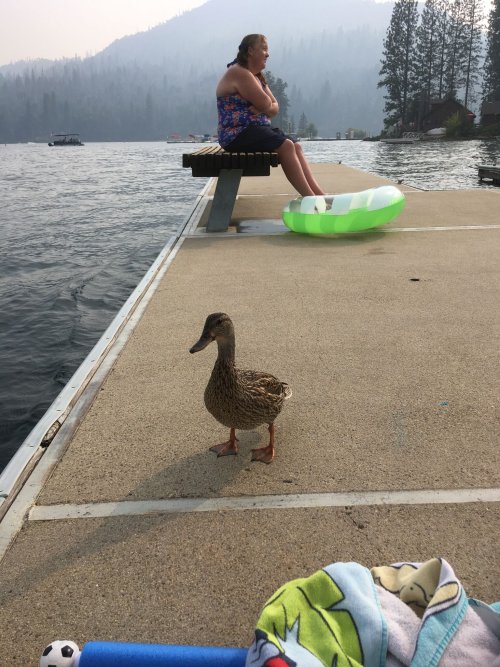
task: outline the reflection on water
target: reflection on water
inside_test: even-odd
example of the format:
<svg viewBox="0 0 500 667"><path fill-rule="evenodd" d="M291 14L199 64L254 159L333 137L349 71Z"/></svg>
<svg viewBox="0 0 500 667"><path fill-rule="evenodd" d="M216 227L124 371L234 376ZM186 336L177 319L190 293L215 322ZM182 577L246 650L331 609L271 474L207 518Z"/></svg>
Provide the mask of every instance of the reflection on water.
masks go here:
<svg viewBox="0 0 500 667"><path fill-rule="evenodd" d="M500 139L482 141L420 141L413 144L386 144L382 142L349 141L319 142L303 142L304 152L312 162L336 162L340 160L347 165L384 176L396 181L402 178L405 184L428 190L460 189L482 187L492 187L479 182L477 167L481 164L493 164L496 160L500 161Z"/></svg>

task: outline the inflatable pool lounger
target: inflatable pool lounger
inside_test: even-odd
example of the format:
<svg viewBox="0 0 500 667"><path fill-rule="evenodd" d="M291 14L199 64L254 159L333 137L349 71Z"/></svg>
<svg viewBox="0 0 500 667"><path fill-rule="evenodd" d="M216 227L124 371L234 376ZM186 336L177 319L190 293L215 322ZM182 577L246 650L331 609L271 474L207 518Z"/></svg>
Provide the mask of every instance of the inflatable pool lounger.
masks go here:
<svg viewBox="0 0 500 667"><path fill-rule="evenodd" d="M391 221L401 213L405 205L405 197L399 189L393 186L382 186L355 193L348 193L331 196L312 196L300 197L291 201L284 209L282 215L285 225L294 232L309 234L333 234L357 232L380 226Z"/></svg>

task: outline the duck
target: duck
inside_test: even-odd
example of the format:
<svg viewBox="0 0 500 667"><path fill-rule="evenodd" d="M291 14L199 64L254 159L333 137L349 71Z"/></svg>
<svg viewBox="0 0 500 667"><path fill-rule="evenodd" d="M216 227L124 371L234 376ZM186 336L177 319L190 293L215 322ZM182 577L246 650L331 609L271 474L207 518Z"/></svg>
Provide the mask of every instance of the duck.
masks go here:
<svg viewBox="0 0 500 667"><path fill-rule="evenodd" d="M205 349L213 340L217 343L218 355L204 393L204 402L209 413L220 423L230 429L229 440L210 447L210 451L216 453L218 457L238 454L236 430L251 430L263 424L268 424L269 442L267 446L252 450L251 460L270 464L275 456L275 439L274 422L282 410L285 400L291 397L292 391L288 384L265 372L238 369L235 365L235 334L233 322L226 313L218 312L207 316L200 339L189 349L191 354Z"/></svg>

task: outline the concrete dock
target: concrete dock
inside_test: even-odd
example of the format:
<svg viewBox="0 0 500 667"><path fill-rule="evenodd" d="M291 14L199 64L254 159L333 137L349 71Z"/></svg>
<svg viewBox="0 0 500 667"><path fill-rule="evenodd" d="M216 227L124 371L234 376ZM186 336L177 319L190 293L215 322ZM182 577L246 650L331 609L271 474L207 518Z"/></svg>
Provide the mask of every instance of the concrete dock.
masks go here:
<svg viewBox="0 0 500 667"><path fill-rule="evenodd" d="M500 599L499 366L500 189L425 192L400 184L408 201L402 216L381 229L340 237L315 237L292 234L280 223L281 209L295 194L279 168L267 178L243 178L229 232L209 235L204 230L213 185L207 189L167 257L164 270L151 287L0 523L0 666L36 667L43 648L54 639L130 641L161 643L249 646L261 606L280 585L335 561L357 561L369 567L405 560L421 561L438 556L448 559L469 594L489 603ZM269 371L292 386L293 395L276 422L276 458L271 465L250 462L250 448L267 443L267 427L239 434L239 456L218 458L207 449L229 435L204 408L203 392L216 357L215 344L193 356L188 350L198 338L209 312L227 312L235 324L237 366ZM343 165L315 164L312 170L330 193L357 191L390 181Z"/></svg>

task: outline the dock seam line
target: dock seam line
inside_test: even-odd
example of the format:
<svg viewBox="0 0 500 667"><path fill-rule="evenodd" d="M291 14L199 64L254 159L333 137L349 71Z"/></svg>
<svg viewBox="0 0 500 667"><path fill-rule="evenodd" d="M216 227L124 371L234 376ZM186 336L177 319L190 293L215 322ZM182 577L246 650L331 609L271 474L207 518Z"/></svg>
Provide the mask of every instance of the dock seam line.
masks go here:
<svg viewBox="0 0 500 667"><path fill-rule="evenodd" d="M216 512L226 510L296 509L313 508L392 505L451 504L494 502L500 502L500 488L472 489L427 490L399 491L380 491L275 495L211 498L184 498L159 500L125 501L98 503L49 505L32 507L28 516L29 521L40 521L97 518L109 518L117 516L136 516L163 513Z"/></svg>
<svg viewBox="0 0 500 667"><path fill-rule="evenodd" d="M478 225L456 226L446 227L442 226L424 227L389 228L385 229L380 228L376 228L334 235L337 237L367 234L380 234L402 232L426 232L459 231L484 230L500 229L500 224L492 224L490 225ZM192 239L221 238L242 238L260 236L267 236L288 235L294 233L288 229L277 229L276 231L231 233L223 232L208 233L201 231L197 233L193 232L186 233L185 237ZM272 221L279 224L279 218ZM245 222L244 220L239 222Z"/></svg>

